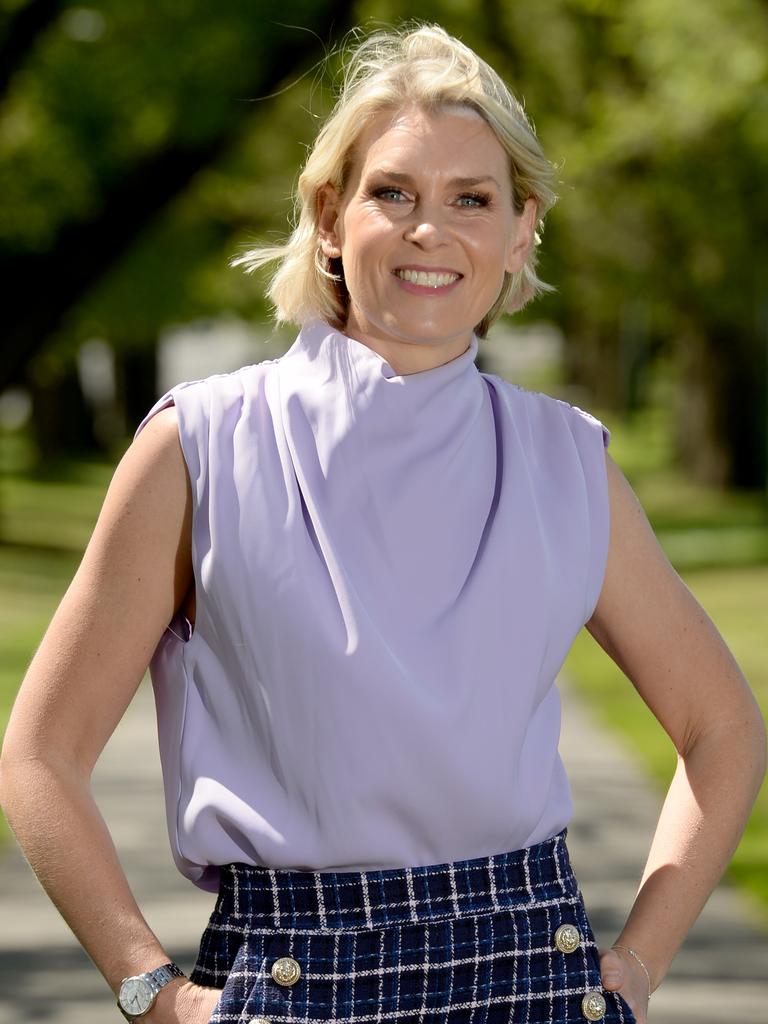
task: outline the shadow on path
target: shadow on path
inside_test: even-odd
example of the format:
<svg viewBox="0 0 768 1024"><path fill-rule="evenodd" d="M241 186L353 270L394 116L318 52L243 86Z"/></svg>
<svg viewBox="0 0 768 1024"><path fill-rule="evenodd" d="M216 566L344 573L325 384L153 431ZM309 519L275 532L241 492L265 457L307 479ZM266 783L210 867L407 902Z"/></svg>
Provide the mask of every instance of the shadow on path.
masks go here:
<svg viewBox="0 0 768 1024"><path fill-rule="evenodd" d="M563 682L564 722L561 750L572 782L575 810L567 841L599 944L606 948L614 940L631 905L662 799L649 788L637 763L591 719L568 685ZM172 862L166 831L151 689L146 680L98 764L93 787L140 907L170 955L189 972L215 897L197 889L179 875ZM44 894L15 847L2 851L0 881L0 1024L101 1024L122 1019L110 991ZM765 1024L768 1019L768 936L750 921L749 906L725 884L712 897L651 1004L650 1024Z"/></svg>

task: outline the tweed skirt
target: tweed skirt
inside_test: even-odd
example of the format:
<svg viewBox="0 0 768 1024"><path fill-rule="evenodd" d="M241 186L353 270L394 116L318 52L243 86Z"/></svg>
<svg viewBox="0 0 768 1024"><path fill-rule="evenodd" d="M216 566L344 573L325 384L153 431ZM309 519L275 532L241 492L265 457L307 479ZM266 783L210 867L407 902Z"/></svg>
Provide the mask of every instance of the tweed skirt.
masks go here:
<svg viewBox="0 0 768 1024"><path fill-rule="evenodd" d="M637 1024L624 998L602 988L596 942L568 856L565 831L529 848L490 856L410 868L348 872L297 871L232 864L222 869L218 899L202 938L192 982L222 989L210 1024L373 1024L582 1024L587 1019L613 1024Z"/></svg>

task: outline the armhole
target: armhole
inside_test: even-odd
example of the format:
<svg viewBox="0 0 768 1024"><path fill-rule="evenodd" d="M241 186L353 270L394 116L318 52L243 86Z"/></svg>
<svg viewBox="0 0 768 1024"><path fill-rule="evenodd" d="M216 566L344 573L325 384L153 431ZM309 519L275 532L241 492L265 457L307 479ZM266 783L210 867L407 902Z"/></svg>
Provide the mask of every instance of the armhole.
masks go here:
<svg viewBox="0 0 768 1024"><path fill-rule="evenodd" d="M591 425L587 458L582 457L586 478L589 524L589 552L583 625L589 622L599 602L605 577L610 541L610 529L611 525L606 454L611 438L611 431L598 419L579 410ZM599 428L600 441L595 437Z"/></svg>
<svg viewBox="0 0 768 1024"><path fill-rule="evenodd" d="M153 405L140 422L134 433L134 440L150 420L159 412L171 407L176 407L177 431L192 498L190 553L192 565L192 574L195 592L195 621L194 626L180 608L174 614L170 621L166 624L164 636L171 635L181 644L186 645L197 635L202 607L202 589L199 577L197 543L198 499L190 465L190 460L185 441L185 433L182 427L182 419L174 388L164 395Z"/></svg>

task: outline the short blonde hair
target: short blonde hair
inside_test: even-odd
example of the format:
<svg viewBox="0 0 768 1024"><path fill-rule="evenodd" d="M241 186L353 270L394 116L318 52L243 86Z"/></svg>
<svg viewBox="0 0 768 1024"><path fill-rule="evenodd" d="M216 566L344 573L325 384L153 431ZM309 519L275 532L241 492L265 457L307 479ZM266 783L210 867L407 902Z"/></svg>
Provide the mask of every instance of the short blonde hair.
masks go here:
<svg viewBox="0 0 768 1024"><path fill-rule="evenodd" d="M463 105L482 115L509 156L514 208L520 214L529 196L537 201L536 240L522 269L512 274L505 272L502 290L493 305L475 330L481 338L502 313L516 311L541 292L555 290L536 276L535 268L544 216L558 198L552 190L555 168L546 158L523 107L498 74L469 48L438 25L409 21L395 29L374 32L354 46L344 69L342 86L333 109L317 135L300 176L294 202L294 229L284 244L252 247L229 262L232 267L242 265L248 273L271 261L280 261L269 281L267 295L274 306L276 323L292 322L300 326L311 319L320 318L343 331L349 302L340 259L327 259L319 248L317 193L329 181L342 195L350 177L356 142L371 119L381 112L413 105L431 112L449 104Z"/></svg>

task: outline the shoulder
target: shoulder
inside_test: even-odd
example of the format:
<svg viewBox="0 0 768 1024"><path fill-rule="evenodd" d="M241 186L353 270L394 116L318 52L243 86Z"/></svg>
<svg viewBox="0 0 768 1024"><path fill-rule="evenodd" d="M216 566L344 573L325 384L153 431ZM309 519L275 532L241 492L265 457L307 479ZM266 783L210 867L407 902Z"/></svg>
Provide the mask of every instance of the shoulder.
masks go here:
<svg viewBox="0 0 768 1024"><path fill-rule="evenodd" d="M158 498L162 495L167 499L174 498L183 504L186 492L186 475L184 458L179 435L178 414L172 403L152 415L145 417L117 468L112 485L125 494L129 492L137 496L142 492L151 492Z"/></svg>
<svg viewBox="0 0 768 1024"><path fill-rule="evenodd" d="M214 373L204 377L181 381L168 390L167 394L182 401L198 398L217 399L224 402L234 400L245 393L252 392L259 382L263 380L280 360L273 359L245 365L234 370Z"/></svg>
<svg viewBox="0 0 768 1024"><path fill-rule="evenodd" d="M184 438L208 429L211 420L220 418L234 408L241 407L246 397L259 394L264 379L279 359L271 359L241 367L231 371L215 373L203 377L179 381L158 398L136 427L134 439L152 422L154 432L173 434L174 430Z"/></svg>
<svg viewBox="0 0 768 1024"><path fill-rule="evenodd" d="M280 362L280 357L246 365L231 371L215 373L201 378L181 382L169 390L182 401L206 401L223 406L239 403L245 397L257 395L263 386L264 382Z"/></svg>
<svg viewBox="0 0 768 1024"><path fill-rule="evenodd" d="M583 440L593 445L599 439L604 448L608 448L612 432L600 420L591 413L562 399L545 393L532 390L506 380L498 375L484 372L482 376L491 383L513 417L527 422L538 437L568 433L577 440Z"/></svg>

